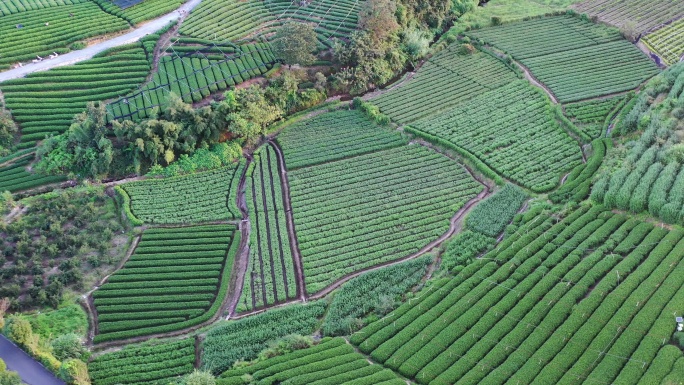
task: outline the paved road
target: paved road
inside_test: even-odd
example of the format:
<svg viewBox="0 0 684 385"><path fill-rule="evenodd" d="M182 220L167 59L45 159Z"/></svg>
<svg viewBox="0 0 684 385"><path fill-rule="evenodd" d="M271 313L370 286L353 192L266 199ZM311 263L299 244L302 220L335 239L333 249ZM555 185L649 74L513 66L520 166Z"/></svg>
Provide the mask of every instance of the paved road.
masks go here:
<svg viewBox="0 0 684 385"><path fill-rule="evenodd" d="M57 378L53 374L23 351L17 347L5 337L0 334L0 357L6 362L8 371L9 370L18 372L23 382L30 385L65 385L65 382Z"/></svg>
<svg viewBox="0 0 684 385"><path fill-rule="evenodd" d="M95 55L110 48L132 43L139 40L146 35L151 34L159 30L172 21L179 19L181 11L189 12L199 4L203 0L190 0L177 10L147 23L142 26L124 34L103 42L95 44L84 49L61 55L54 59L46 59L41 62L26 64L22 67L10 70L0 73L0 82L11 79L21 78L30 73L42 71L57 67L71 64L89 59Z"/></svg>

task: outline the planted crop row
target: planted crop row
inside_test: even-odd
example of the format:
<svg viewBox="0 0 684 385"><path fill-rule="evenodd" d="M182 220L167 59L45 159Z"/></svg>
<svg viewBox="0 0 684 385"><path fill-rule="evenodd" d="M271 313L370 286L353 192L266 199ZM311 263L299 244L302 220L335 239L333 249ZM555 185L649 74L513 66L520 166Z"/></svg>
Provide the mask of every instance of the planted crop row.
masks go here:
<svg viewBox="0 0 684 385"><path fill-rule="evenodd" d="M247 172L246 198L250 215L252 230L250 234L250 254L238 311L244 311L269 305L295 298L301 290L298 286L295 273L293 256L287 228L284 201L287 197L283 195L280 169L276 151L268 144L257 152Z"/></svg>
<svg viewBox="0 0 684 385"><path fill-rule="evenodd" d="M454 44L431 58L421 67L413 78L405 84L392 90L373 100L382 112L390 116L393 120L400 122L408 122L446 110L456 105L460 102L465 101L508 83L516 79L516 75L501 61L481 52L463 55L458 53L458 45Z"/></svg>
<svg viewBox="0 0 684 385"><path fill-rule="evenodd" d="M291 171L300 168L342 159L404 145L405 141L398 135L373 124L359 111L342 110L319 115L313 118L300 121L292 125L277 137L278 142L281 146L287 162L287 169Z"/></svg>
<svg viewBox="0 0 684 385"><path fill-rule="evenodd" d="M581 163L580 149L556 122L548 100L540 91L532 87L526 81L518 81L463 102L446 112L419 121L413 125L417 130L439 138L468 152L499 174L535 191L546 191L552 189L557 183L562 172Z"/></svg>
<svg viewBox="0 0 684 385"><path fill-rule="evenodd" d="M151 81L134 93L109 104L108 112L110 119L141 119L149 117L154 109L164 105L171 91L182 98L184 102L189 103L197 102L215 92L226 89L267 72L275 62L275 58L272 53L268 44L263 43L241 45L237 54L227 56L219 60L210 60L203 54L188 56L173 52L171 56L163 56L160 61L158 69Z"/></svg>
<svg viewBox="0 0 684 385"><path fill-rule="evenodd" d="M599 20L623 28L635 31L640 34L671 20L681 15L684 10L684 5L680 2L656 2L645 0L586 0L572 6L572 8L578 12L598 17Z"/></svg>
<svg viewBox="0 0 684 385"><path fill-rule="evenodd" d="M228 208L235 206L227 203L235 198L237 184L245 164L244 160L236 165L199 173L161 179L152 179L124 184L122 188L130 195L130 205L131 211L136 218L146 223L155 223L159 224L204 222L233 219L238 217L239 213L230 212Z"/></svg>
<svg viewBox="0 0 684 385"><path fill-rule="evenodd" d="M597 138L604 134L613 117L626 102L629 97L621 96L616 96L603 99L591 100L569 104L563 106L565 114L581 131L587 134L592 138Z"/></svg>
<svg viewBox="0 0 684 385"><path fill-rule="evenodd" d="M236 227L223 225L217 225L210 228L223 235L229 232L229 236L215 238L217 246L222 245L224 250L200 252L200 256L173 255L174 247L146 249L147 238L144 233L135 252L122 268L109 278L107 283L93 293L94 302L98 317L98 333L95 338L96 343L112 340L182 329L202 322L214 314L223 301L227 283L239 242L239 236L231 240ZM175 241L184 240L188 246L195 244L194 232L179 233L177 228L157 230L152 242L168 240ZM172 284L159 287L149 283L160 279L168 281L168 274L177 275ZM196 285L192 278L217 278L215 285ZM116 283L126 282L126 286L122 287Z"/></svg>
<svg viewBox="0 0 684 385"><path fill-rule="evenodd" d="M276 309L235 321L224 322L208 331L206 337L202 343L201 368L219 374L232 367L233 363L239 360L251 360L256 358L259 353L267 347L269 342L293 334L307 335L311 334L318 323L318 319L325 313L326 304L322 301L304 303Z"/></svg>
<svg viewBox="0 0 684 385"><path fill-rule="evenodd" d="M658 73L658 67L628 41L623 40L617 30L588 22L571 16L545 18L508 24L475 31L470 35L484 40L509 53L528 67L534 76L547 86L560 102L565 103L625 91L635 88L648 78Z"/></svg>
<svg viewBox="0 0 684 385"><path fill-rule="evenodd" d="M58 6L77 4L85 2L88 0L6 0L0 4L0 16L6 16L12 14L34 10L36 10Z"/></svg>
<svg viewBox="0 0 684 385"><path fill-rule="evenodd" d="M129 25L125 20L106 13L93 2L87 1L73 4L26 11L0 18L0 33L4 37L0 44L0 68L7 68L11 63L30 61L38 56L46 57L56 51L60 53L65 53L69 51L68 46L75 42L95 36L127 29Z"/></svg>
<svg viewBox="0 0 684 385"><path fill-rule="evenodd" d="M534 76L547 86L561 102L570 102L634 89L647 79L659 73L658 67L652 62L638 49L630 43L624 40L619 40L589 47L566 51L562 51L529 59L523 59L522 63L530 69Z"/></svg>
<svg viewBox="0 0 684 385"><path fill-rule="evenodd" d="M270 359L260 361L254 364L224 372L217 381L217 385L227 385L250 384L248 378L267 384L276 383L320 385L325 384L374 384L401 385L406 383L390 370L384 368L380 365L372 364L362 355L357 352L341 338L323 340L313 347L296 351Z"/></svg>
<svg viewBox="0 0 684 385"><path fill-rule="evenodd" d="M59 176L47 176L36 173L29 173L26 168L33 159L33 155L29 157L24 157L3 167L0 167L0 192L8 191L12 192L16 192L30 189L53 183L63 182L66 178Z"/></svg>
<svg viewBox="0 0 684 385"><path fill-rule="evenodd" d="M329 37L347 37L356 29L360 7L359 2L352 0L344 0L340 1L324 0L304 4L294 3L288 0L246 1L247 2L210 0L202 3L190 16L180 29L182 35L206 39L225 41L252 37L257 34L269 35L284 23L290 21L305 22L313 25L322 46L330 45Z"/></svg>
<svg viewBox="0 0 684 385"><path fill-rule="evenodd" d="M418 145L395 148L315 166L302 168L289 173L294 220L303 261L307 291L314 294L337 279L364 268L397 259L417 251L449 229L449 219L462 207L482 190L482 186L474 180L462 166L450 159Z"/></svg>
<svg viewBox="0 0 684 385"><path fill-rule="evenodd" d="M177 377L190 373L193 369L195 358L195 352L194 339L187 338L179 341L131 346L119 351L98 356L87 366L93 385L140 384L164 383L174 381Z"/></svg>
<svg viewBox="0 0 684 385"><path fill-rule="evenodd" d="M68 129L75 115L84 111L88 101L100 101L116 97L129 92L144 81L150 69L150 61L151 57L140 42L130 46L126 46L108 51L95 58L71 66L57 68L47 71L30 74L23 78L7 81L0 85L8 108L12 110L13 117L21 124L21 147L30 147L51 133L58 134Z"/></svg>
<svg viewBox="0 0 684 385"><path fill-rule="evenodd" d="M655 356L653 345L659 346L654 325L672 318L665 310L669 300L681 285L677 264L683 265L682 232L665 230L611 213L600 207L588 209L586 205L554 225L541 217L528 218L528 225L536 221L539 225L506 239L500 247L485 256L500 261L500 266L483 259L468 265L449 281L420 295L419 300L404 304L387 318L376 322L352 336L352 342L379 362L424 384L471 383L503 384L509 381L527 383L611 383L619 375L622 383L637 383L648 367L636 363L642 359ZM613 256L617 245L632 244L622 259ZM617 372L623 367L630 370L630 377ZM620 271L619 279L613 271Z"/></svg>
<svg viewBox="0 0 684 385"><path fill-rule="evenodd" d="M679 62L684 54L684 18L673 23L645 36L642 40L647 46L663 59L665 64L672 65Z"/></svg>

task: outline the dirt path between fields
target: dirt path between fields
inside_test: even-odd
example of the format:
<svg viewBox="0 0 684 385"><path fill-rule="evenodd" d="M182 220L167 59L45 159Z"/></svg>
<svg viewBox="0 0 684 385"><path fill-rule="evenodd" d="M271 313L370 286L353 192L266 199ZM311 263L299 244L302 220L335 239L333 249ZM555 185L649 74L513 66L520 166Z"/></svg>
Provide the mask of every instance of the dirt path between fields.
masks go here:
<svg viewBox="0 0 684 385"><path fill-rule="evenodd" d="M241 235L241 243L238 254L235 259L234 267L233 268L235 280L229 285L229 289L232 296L229 301L227 309L228 314L227 320L233 315L241 297L243 285L248 264L249 254L249 239L251 231L251 224L249 220L249 215L246 200L246 186L247 170L250 164L253 160L251 156L247 156L247 161L240 179L236 196L237 202L237 206L242 215L242 219L240 227ZM251 294L254 295L254 290Z"/></svg>
<svg viewBox="0 0 684 385"><path fill-rule="evenodd" d="M549 97L554 104L559 104L559 103L552 91L536 78L532 75L529 69L521 63L515 60L513 61L523 72L526 79L533 85L537 87L542 89Z"/></svg>

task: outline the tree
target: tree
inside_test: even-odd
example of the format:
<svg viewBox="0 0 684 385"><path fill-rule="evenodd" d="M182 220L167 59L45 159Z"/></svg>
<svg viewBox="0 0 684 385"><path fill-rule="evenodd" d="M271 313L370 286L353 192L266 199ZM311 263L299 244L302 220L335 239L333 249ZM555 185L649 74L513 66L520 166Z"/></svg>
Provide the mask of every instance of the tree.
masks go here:
<svg viewBox="0 0 684 385"><path fill-rule="evenodd" d="M396 19L397 5L393 0L368 0L363 5L359 13L359 28L369 33L375 43L384 42L390 36L398 31L400 27Z"/></svg>
<svg viewBox="0 0 684 385"><path fill-rule="evenodd" d="M73 358L81 358L86 351L79 336L73 333L68 333L57 338L51 342L53 353L58 360L62 361Z"/></svg>
<svg viewBox="0 0 684 385"><path fill-rule="evenodd" d="M31 325L28 320L18 316L10 316L7 320L4 329L4 334L10 339L19 345L25 348L30 345L33 334Z"/></svg>
<svg viewBox="0 0 684 385"><path fill-rule="evenodd" d="M299 22L288 22L277 31L272 42L272 47L275 55L289 65L297 64L304 65L310 65L315 59L314 53L317 48L317 39L316 34L312 26L308 24Z"/></svg>
<svg viewBox="0 0 684 385"><path fill-rule="evenodd" d="M184 381L184 385L216 385L216 379L211 373L207 371L202 371L196 370L192 373L187 375Z"/></svg>
<svg viewBox="0 0 684 385"><path fill-rule="evenodd" d="M15 123L12 119L10 114L2 108L0 108L0 156L3 156L9 153L10 148L14 142L16 133L19 132Z"/></svg>
<svg viewBox="0 0 684 385"><path fill-rule="evenodd" d="M59 369L59 376L66 381L71 384L78 385L90 385L91 383L88 371L87 365L82 361L78 359L68 359L64 361Z"/></svg>

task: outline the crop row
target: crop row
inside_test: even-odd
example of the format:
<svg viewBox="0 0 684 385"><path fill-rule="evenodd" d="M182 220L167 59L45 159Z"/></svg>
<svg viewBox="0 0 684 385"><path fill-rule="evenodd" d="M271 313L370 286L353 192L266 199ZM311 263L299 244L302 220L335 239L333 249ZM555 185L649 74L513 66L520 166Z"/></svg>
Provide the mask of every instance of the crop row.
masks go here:
<svg viewBox="0 0 684 385"><path fill-rule="evenodd" d="M226 276L229 276L239 240L239 236L231 241L229 237L217 240L223 245L223 251L210 253L217 257L182 259L173 255L174 246L167 247L165 254L159 254L159 250L154 250L150 253L136 249L130 260L93 294L95 306L98 314L98 334L95 342L104 341L154 333L157 330L176 330L202 322L202 318L214 314L210 309L220 305L223 300L218 293L225 289ZM147 284L158 279L168 279L169 274L183 277L172 284L159 287ZM214 285L199 286L188 280L194 277L201 278L217 278ZM236 229L231 226L217 225L212 227L219 233ZM171 238L179 234L178 229L172 228L167 230ZM193 233L189 232L186 239L190 245L194 242ZM147 239L144 233L138 246L145 247ZM115 283L127 283L124 290ZM161 255L166 255L166 259L157 258ZM157 230L157 237L164 233ZM220 288L215 284L220 282Z"/></svg>
<svg viewBox="0 0 684 385"><path fill-rule="evenodd" d="M403 305L385 320L378 321L352 336L352 342L380 362L421 383L504 383L509 380L531 383L576 383L578 374L595 369L591 381L612 382L622 365L632 365L622 358L617 365L614 358L629 356L633 350L651 340L647 334L655 331L651 325L669 318L663 307L679 287L680 277L672 267L682 259L681 232L656 229L651 225L610 213L599 207L585 207L554 225L543 219L544 215L527 221L528 227L536 220L538 224L505 240L503 245L481 260L466 266L456 277L420 295L419 299ZM628 241L634 246L624 258L611 257L616 246ZM636 383L645 370L639 365L628 366L634 375L619 383ZM491 257L502 262L501 267L485 260ZM666 289L656 283L664 281L673 283ZM596 353L613 348L614 353L603 355ZM653 357L653 345L659 346L654 337L649 354ZM611 274L614 270L621 271L621 277Z"/></svg>
<svg viewBox="0 0 684 385"><path fill-rule="evenodd" d="M347 158L403 145L405 141L398 135L371 123L360 111L342 110L319 115L313 118L300 121L292 125L277 137L278 142L281 146L286 159L288 171L300 168Z"/></svg>
<svg viewBox="0 0 684 385"><path fill-rule="evenodd" d="M392 371L385 369L381 366L369 363L362 355L357 352L341 338L321 340L317 345L273 358L261 361L255 364L224 372L217 381L217 385L245 385L249 383L245 380L247 376L265 384L277 383L300 384L379 384L398 385L406 383L397 377Z"/></svg>
<svg viewBox="0 0 684 385"><path fill-rule="evenodd" d="M247 173L246 197L252 225L250 236L250 254L238 311L243 311L270 305L297 297L298 291L293 258L286 222L283 193L281 175L277 155L271 144L267 144L256 153Z"/></svg>
<svg viewBox="0 0 684 385"><path fill-rule="evenodd" d="M612 141L608 139L596 139L591 143L593 152L587 163L576 166L565 180L565 183L555 191L549 195L549 199L555 203L569 201L580 202L585 199L589 194L593 176L600 167L607 152L612 146Z"/></svg>
<svg viewBox="0 0 684 385"><path fill-rule="evenodd" d="M156 224L203 222L233 219L239 214L230 212L227 207L234 207L228 204L229 199L234 201L237 188L237 184L244 166L244 161L237 164L215 170L193 174L161 179L150 179L142 181L129 183L122 186L130 197L130 209L134 216L143 222Z"/></svg>
<svg viewBox="0 0 684 385"><path fill-rule="evenodd" d="M289 173L295 225L303 261L307 290L312 293L318 291L340 277L358 270L404 256L416 251L448 229L450 217L483 189L458 163L420 146L404 146L296 170Z"/></svg>
<svg viewBox="0 0 684 385"><path fill-rule="evenodd" d="M117 352L109 353L99 356L89 363L88 368L91 379L94 385L137 384L148 384L154 382L171 381L177 377L192 372L195 359L195 348L193 339L187 338L180 341L132 346L127 347Z"/></svg>
<svg viewBox="0 0 684 385"><path fill-rule="evenodd" d="M22 125L22 146L31 146L50 133L58 134L67 130L74 116L84 111L88 101L99 101L117 97L128 92L139 84L143 82L149 71L150 65L146 51L141 43L114 49L104 53L99 57L68 67L58 68L28 75L24 78L12 80L0 84L8 108L12 110L14 118ZM126 63L131 68L119 66Z"/></svg>
<svg viewBox="0 0 684 385"><path fill-rule="evenodd" d="M480 51L470 55L458 55L458 45L453 45L428 60L424 66L420 68L414 77L404 85L388 92L373 101L383 112L391 116L395 120L401 122L408 122L440 112L454 106L460 102L477 96L485 92L499 87L515 79L515 73L506 67L504 63Z"/></svg>
<svg viewBox="0 0 684 385"><path fill-rule="evenodd" d="M204 54L188 56L174 52L169 56L162 57L157 71L151 81L134 93L109 104L108 108L110 119L142 119L148 117L153 109L163 105L172 91L187 103L197 102L207 97L212 93L223 90L265 73L272 67L275 59L268 45L264 43L242 45L236 54L227 56L221 60L208 60Z"/></svg>
<svg viewBox="0 0 684 385"><path fill-rule="evenodd" d="M541 92L533 88L523 81L518 81L465 102L447 112L415 123L416 129L446 140L474 155L498 173L518 183L535 191L547 191L557 184L560 173L580 163L580 152L573 140L565 133L555 120L548 101Z"/></svg>
<svg viewBox="0 0 684 385"><path fill-rule="evenodd" d="M35 173L30 173L25 170L33 156L27 158L25 157L3 167L0 167L0 191L5 191L16 192L42 186L48 184L61 182L65 180L65 178L60 176L48 176Z"/></svg>

